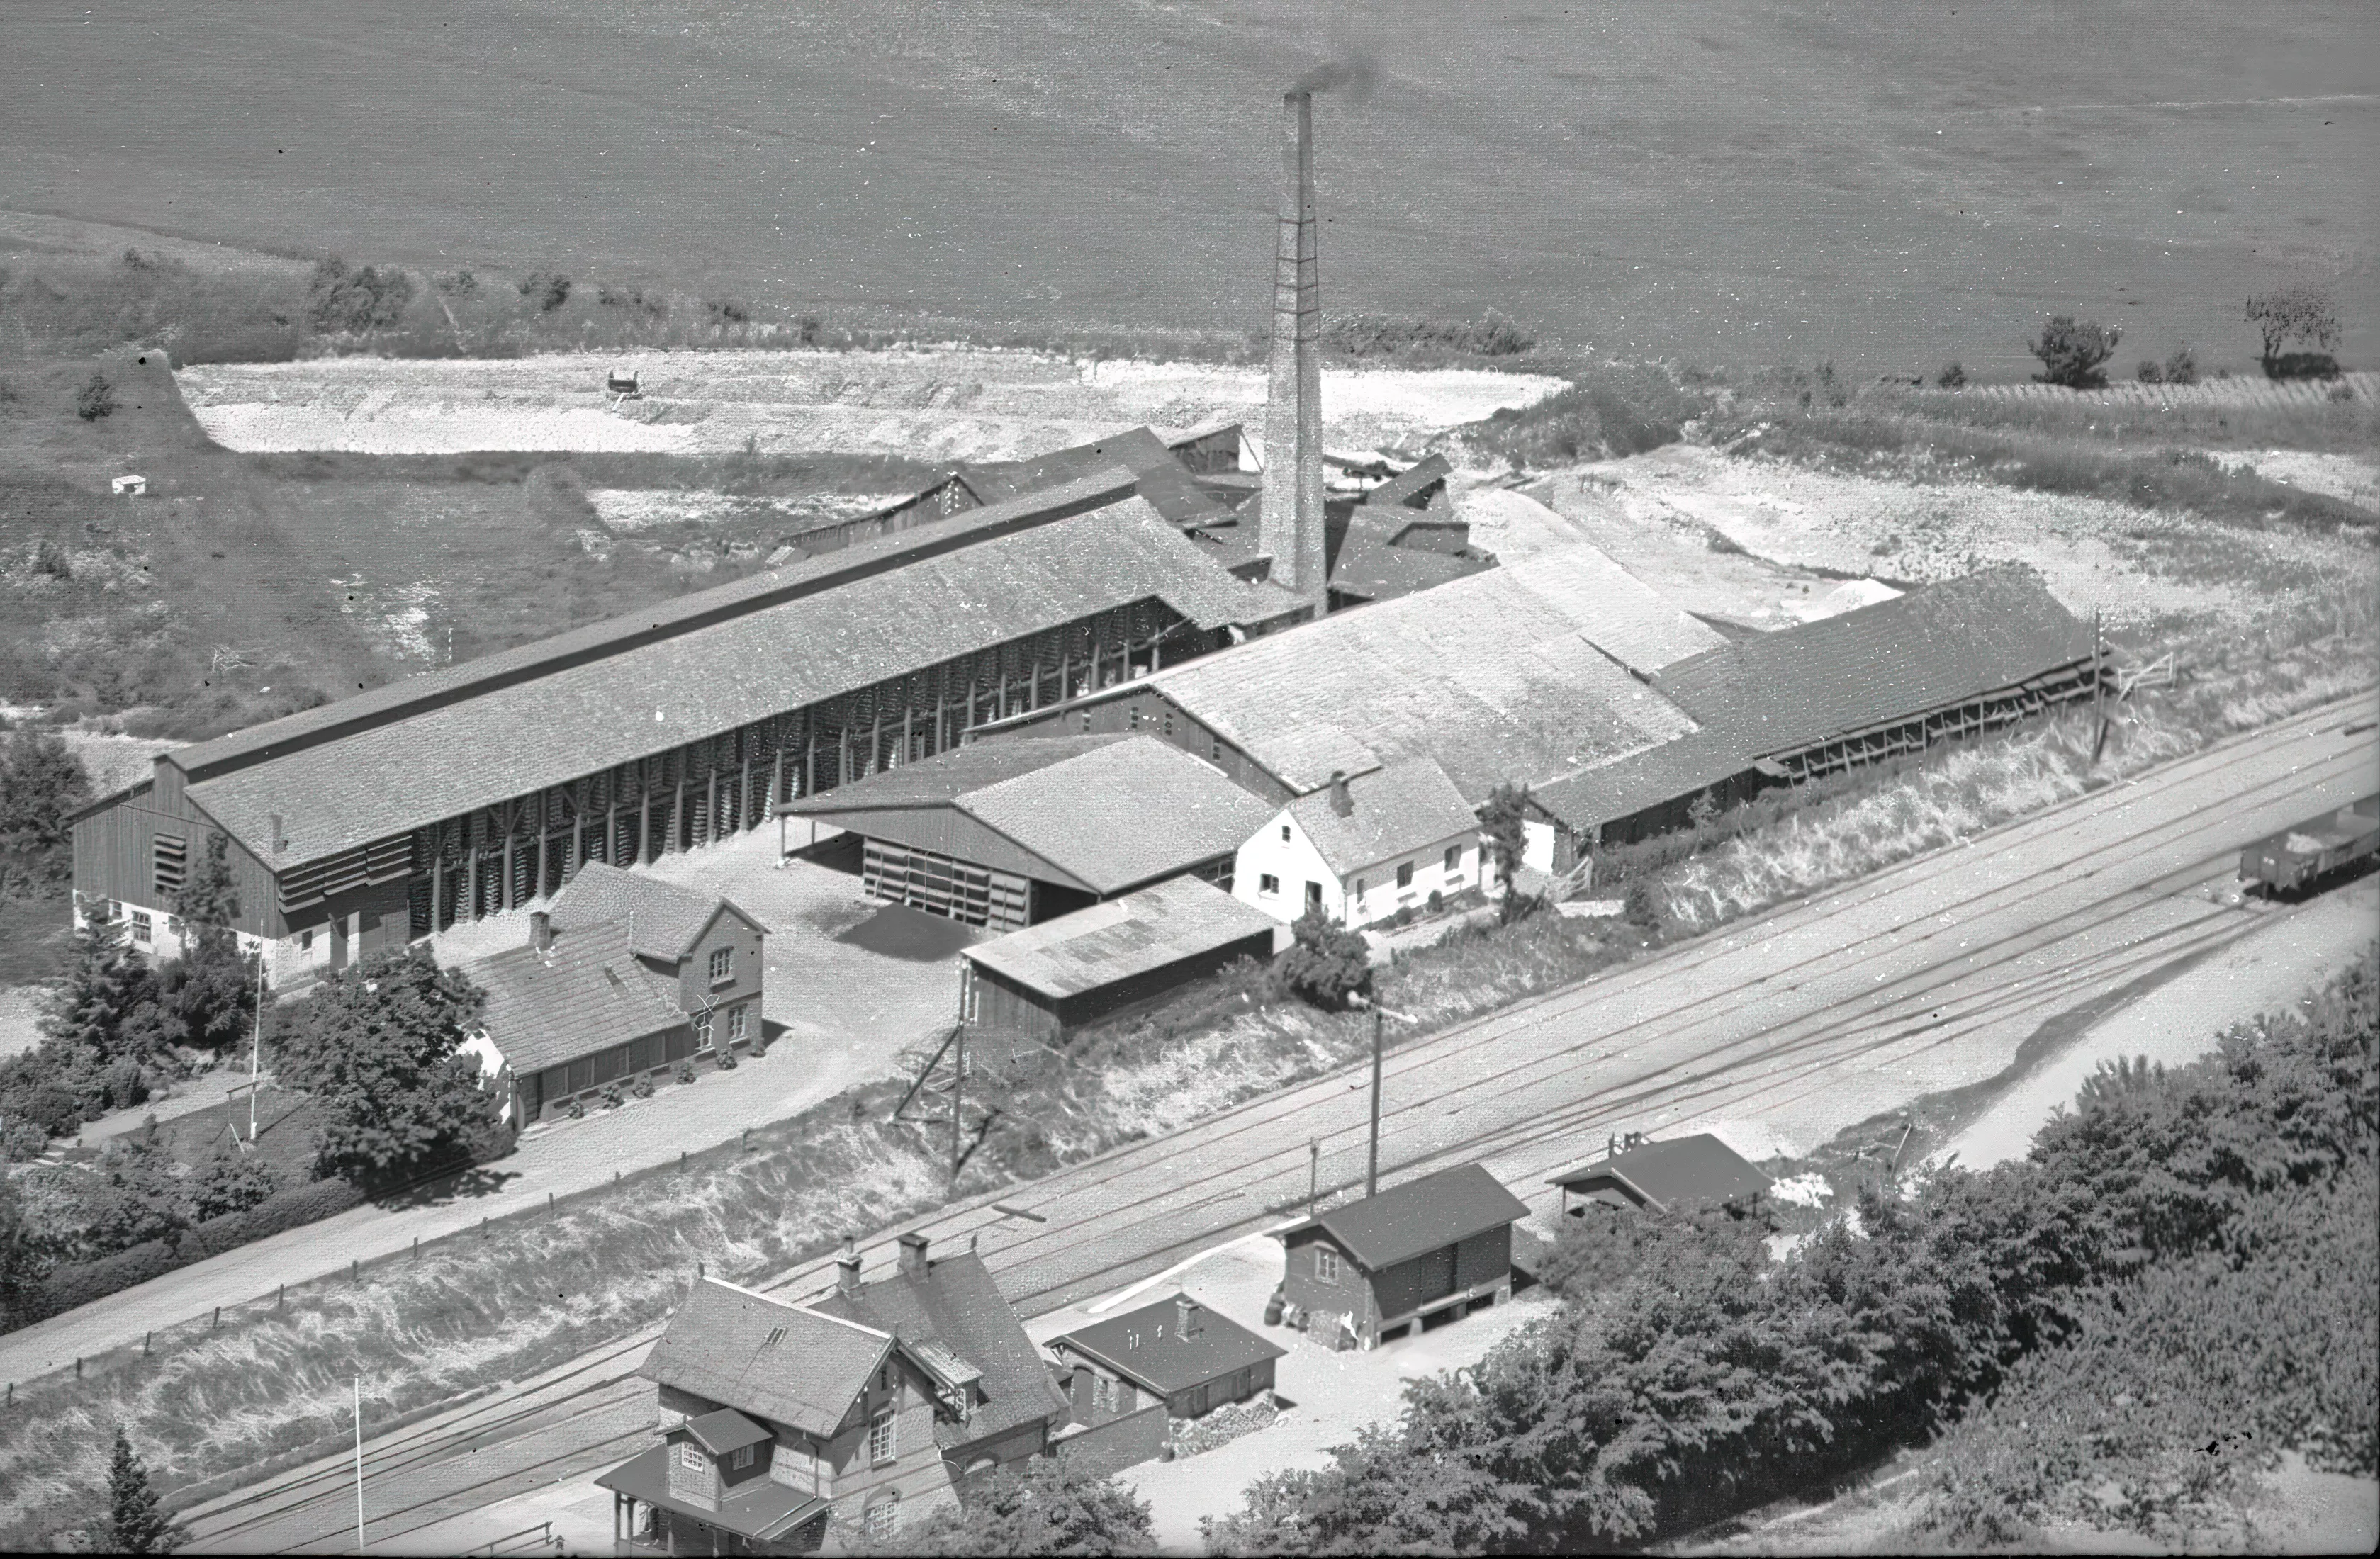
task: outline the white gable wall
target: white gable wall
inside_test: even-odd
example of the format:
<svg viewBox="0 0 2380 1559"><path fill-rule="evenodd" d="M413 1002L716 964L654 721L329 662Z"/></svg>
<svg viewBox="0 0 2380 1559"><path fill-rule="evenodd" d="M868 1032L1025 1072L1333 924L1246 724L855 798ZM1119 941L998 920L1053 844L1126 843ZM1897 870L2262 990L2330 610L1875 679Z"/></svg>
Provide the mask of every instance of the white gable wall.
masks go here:
<svg viewBox="0 0 2380 1559"><path fill-rule="evenodd" d="M1436 841L1429 847L1339 876L1330 866L1286 807L1237 852L1232 895L1287 924L1305 912L1309 884L1318 884L1322 907L1328 915L1353 929L1389 919L1402 908L1425 909L1432 890L1450 898L1468 888L1484 885L1483 843L1475 830ZM1398 868L1406 864L1413 868L1409 886L1397 885ZM1457 865L1448 866L1448 850L1458 849ZM1268 878L1277 886L1268 891Z"/></svg>

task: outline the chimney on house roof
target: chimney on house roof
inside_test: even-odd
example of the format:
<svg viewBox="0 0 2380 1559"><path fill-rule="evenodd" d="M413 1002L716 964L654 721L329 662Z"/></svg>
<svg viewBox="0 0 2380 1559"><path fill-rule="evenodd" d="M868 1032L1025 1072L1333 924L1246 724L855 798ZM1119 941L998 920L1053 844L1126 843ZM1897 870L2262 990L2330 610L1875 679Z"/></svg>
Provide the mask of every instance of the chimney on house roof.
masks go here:
<svg viewBox="0 0 2380 1559"><path fill-rule="evenodd" d="M1176 1333L1178 1338L1186 1339L1197 1334L1202 1328L1200 1318L1200 1307L1184 1294L1177 1294L1175 1302L1176 1310Z"/></svg>
<svg viewBox="0 0 2380 1559"><path fill-rule="evenodd" d="M929 1238L913 1230L898 1237L898 1270L903 1276L914 1280L924 1280L929 1271L928 1251Z"/></svg>
<svg viewBox="0 0 2380 1559"><path fill-rule="evenodd" d="M1342 817L1353 816L1354 806L1347 776L1344 771L1333 770L1330 781L1330 804L1333 813Z"/></svg>
<svg viewBox="0 0 2380 1559"><path fill-rule="evenodd" d="M273 812L268 815L269 837L268 845L271 855L278 856L285 847L287 842L285 832L283 813Z"/></svg>
<svg viewBox="0 0 2380 1559"><path fill-rule="evenodd" d="M550 950L552 943L552 932L550 913L543 910L531 911L529 917L529 944L532 949L539 951Z"/></svg>
<svg viewBox="0 0 2380 1559"><path fill-rule="evenodd" d="M853 1241L847 1239L844 1249L837 1261L836 1289L845 1299L856 1299L860 1292L861 1257Z"/></svg>

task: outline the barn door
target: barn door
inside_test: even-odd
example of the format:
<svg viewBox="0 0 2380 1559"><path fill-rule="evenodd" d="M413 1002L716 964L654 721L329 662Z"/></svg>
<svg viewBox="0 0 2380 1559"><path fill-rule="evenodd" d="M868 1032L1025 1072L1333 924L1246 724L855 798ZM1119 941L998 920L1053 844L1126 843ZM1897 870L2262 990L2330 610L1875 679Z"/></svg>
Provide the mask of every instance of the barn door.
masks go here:
<svg viewBox="0 0 2380 1559"><path fill-rule="evenodd" d="M1449 1245L1421 1258L1419 1263L1419 1301L1425 1304L1452 1293L1455 1287L1457 1246Z"/></svg>

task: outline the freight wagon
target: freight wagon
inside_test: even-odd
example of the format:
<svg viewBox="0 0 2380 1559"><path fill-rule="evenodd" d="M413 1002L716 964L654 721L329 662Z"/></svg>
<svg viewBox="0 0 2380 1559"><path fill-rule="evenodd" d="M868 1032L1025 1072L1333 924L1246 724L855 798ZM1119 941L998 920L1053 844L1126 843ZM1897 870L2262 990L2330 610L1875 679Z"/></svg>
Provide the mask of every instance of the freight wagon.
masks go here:
<svg viewBox="0 0 2380 1559"><path fill-rule="evenodd" d="M2296 892L2380 852L2380 792L2335 811L2326 813L2245 847L2240 858L2239 874L2243 882L2277 894Z"/></svg>

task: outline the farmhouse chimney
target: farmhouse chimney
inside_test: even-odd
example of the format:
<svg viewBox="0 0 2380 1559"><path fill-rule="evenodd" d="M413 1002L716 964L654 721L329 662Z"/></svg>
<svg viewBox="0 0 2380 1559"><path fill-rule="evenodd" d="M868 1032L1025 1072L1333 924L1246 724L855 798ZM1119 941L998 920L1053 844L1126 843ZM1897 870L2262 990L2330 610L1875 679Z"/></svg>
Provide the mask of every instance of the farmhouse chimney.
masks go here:
<svg viewBox="0 0 2380 1559"><path fill-rule="evenodd" d="M1330 806L1335 815L1343 817L1352 816L1354 807L1347 776L1344 771L1333 771L1330 780Z"/></svg>
<svg viewBox="0 0 2380 1559"><path fill-rule="evenodd" d="M1327 609L1324 491L1320 441L1318 255L1312 139L1312 92L1295 90L1284 97L1281 201L1278 229L1269 398L1265 425L1259 546L1271 556L1271 579L1310 603L1318 619Z"/></svg>
<svg viewBox="0 0 2380 1559"><path fill-rule="evenodd" d="M837 1260L836 1289L845 1299L856 1299L860 1292L861 1258L855 1243L847 1239L844 1249Z"/></svg>
<svg viewBox="0 0 2380 1559"><path fill-rule="evenodd" d="M550 913L543 910L531 911L529 917L530 946L534 950L542 951L550 949L552 943L552 932Z"/></svg>
<svg viewBox="0 0 2380 1559"><path fill-rule="evenodd" d="M927 1277L929 1270L928 1252L929 1243L928 1237L915 1231L902 1234L898 1239L898 1270L905 1278L922 1281Z"/></svg>
<svg viewBox="0 0 2380 1559"><path fill-rule="evenodd" d="M285 834L283 815L277 811L268 814L269 851L275 857L285 849L287 842Z"/></svg>
<svg viewBox="0 0 2380 1559"><path fill-rule="evenodd" d="M1179 1339L1188 1339L1203 1328L1199 1317L1199 1307L1184 1294L1177 1294L1175 1304L1176 1310L1176 1333Z"/></svg>

